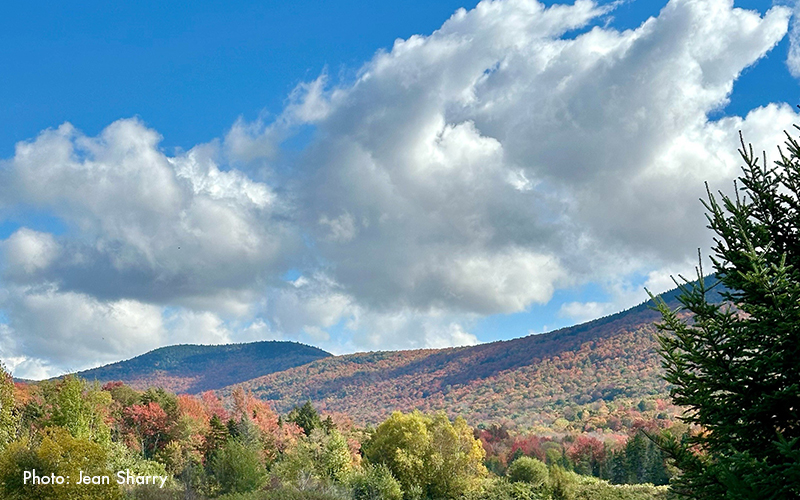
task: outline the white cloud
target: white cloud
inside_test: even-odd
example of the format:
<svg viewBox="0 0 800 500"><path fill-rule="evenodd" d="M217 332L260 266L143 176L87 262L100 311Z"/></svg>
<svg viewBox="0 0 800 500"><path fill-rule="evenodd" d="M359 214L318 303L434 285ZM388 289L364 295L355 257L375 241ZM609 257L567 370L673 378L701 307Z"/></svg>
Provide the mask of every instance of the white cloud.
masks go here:
<svg viewBox="0 0 800 500"><path fill-rule="evenodd" d="M119 120L108 127L97 137L85 137L68 124L41 133L34 141L18 143L15 155L2 170L6 199L53 212L71 228L61 239L62 251L54 263L50 260L47 279L59 283L60 288L106 299L130 298L143 301L182 304L250 288L283 267L288 254L299 249L295 230L285 222L284 209L269 186L254 181L236 170L221 171L214 160L214 146L199 146L180 156L168 157L157 148L160 137L137 120Z"/></svg>
<svg viewBox="0 0 800 500"><path fill-rule="evenodd" d="M800 78L800 23L798 23L798 14L800 14L800 3L795 2L793 15L791 23L791 28L789 34L789 50L786 63L791 74L796 78Z"/></svg>
<svg viewBox="0 0 800 500"><path fill-rule="evenodd" d="M1 242L5 264L9 273L15 276L29 275L46 268L57 258L60 248L54 237L50 234L31 230L27 228L20 228L7 239Z"/></svg>
<svg viewBox="0 0 800 500"><path fill-rule="evenodd" d="M13 287L2 305L11 320L7 326L14 334L2 339L2 351L11 357L23 357L35 366L32 370L34 374L46 369L53 375L64 369L77 369L86 367L87 361L112 361L122 354L141 353L162 345L164 332L160 308L127 299L110 302L103 302L86 295L73 292L60 293L52 284L39 287ZM20 377L30 373L15 373Z"/></svg>
<svg viewBox="0 0 800 500"><path fill-rule="evenodd" d="M574 301L563 304L560 308L559 315L571 318L577 323L581 323L605 316L618 311L613 309L614 304L610 302L595 302L597 301L581 302Z"/></svg>
<svg viewBox="0 0 800 500"><path fill-rule="evenodd" d="M780 143L782 131L798 117L787 104L756 109L744 118L707 119L710 113L725 106L739 73L767 53L786 33L789 11L776 6L763 17L722 0L696 1L675 0L634 31L595 27L582 34L562 36L571 29L584 26L606 11L586 1L547 9L532 1L481 2L473 11L459 11L434 34L397 41L391 51L379 53L361 69L357 82L329 89L327 111L313 122L320 131L301 168L312 178L299 187L305 219L334 280L361 305L380 309L408 307L422 312L431 307L488 314L521 311L536 302L546 302L555 287L649 270L684 261L687 251L709 243L700 205L704 181L724 187L737 175L737 130L743 128L749 139L767 145ZM331 214L343 214L360 224L338 224ZM525 255L525 263L508 255Z"/></svg>

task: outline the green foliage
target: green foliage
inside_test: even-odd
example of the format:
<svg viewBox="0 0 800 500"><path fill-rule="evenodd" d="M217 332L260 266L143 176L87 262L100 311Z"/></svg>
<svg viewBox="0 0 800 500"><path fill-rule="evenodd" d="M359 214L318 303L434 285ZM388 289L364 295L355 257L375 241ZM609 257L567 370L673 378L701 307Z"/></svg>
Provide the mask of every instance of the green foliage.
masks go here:
<svg viewBox="0 0 800 500"><path fill-rule="evenodd" d="M285 482L295 485L305 482L311 481L323 483L336 482L343 482L348 476L352 468L352 458L346 440L338 431L334 430L328 435L321 429L315 429L310 435L302 438L295 448L285 454L282 459L273 468L274 474Z"/></svg>
<svg viewBox="0 0 800 500"><path fill-rule="evenodd" d="M511 482L502 478L495 478L487 482L481 490L466 495L465 500L544 500L550 498L545 493L535 491L535 488L530 484L522 482Z"/></svg>
<svg viewBox="0 0 800 500"><path fill-rule="evenodd" d="M294 487L284 486L272 490L260 491L243 494L232 494L219 497L219 500L351 500L351 497L345 492L334 489L318 490L300 490Z"/></svg>
<svg viewBox="0 0 800 500"><path fill-rule="evenodd" d="M431 419L418 412L407 414L395 412L377 428L371 439L364 447L365 458L371 463L385 465L400 483L404 492L409 492L415 489L422 489L426 482L427 464L431 439L429 433Z"/></svg>
<svg viewBox="0 0 800 500"><path fill-rule="evenodd" d="M800 145L787 134L786 150L774 167L763 166L742 139L743 176L739 179L744 189L732 198L721 193L719 200L709 191L705 205L710 228L715 234L713 264L718 279L728 290L722 293L729 305L710 304L706 296L713 285L704 280L700 269L696 286L683 285L679 303L694 316L691 321L658 301L663 318L660 342L667 381L673 385L672 396L676 403L690 408L686 421L704 429L683 442L666 436L659 441L667 449L683 473L675 483L675 490L684 496L703 499L800 498L800 390L800 194Z"/></svg>
<svg viewBox="0 0 800 500"><path fill-rule="evenodd" d="M351 470L352 459L348 445L346 440L342 434L335 430L331 430L327 435L327 442L325 442L320 462L326 476L331 478L336 481L343 481L347 476Z"/></svg>
<svg viewBox="0 0 800 500"><path fill-rule="evenodd" d="M217 415L213 415L210 419L209 424L209 429L205 437L204 455L207 461L211 460L216 452L227 442L230 436L227 427Z"/></svg>
<svg viewBox="0 0 800 500"><path fill-rule="evenodd" d="M231 493L237 493L253 491L263 485L266 479L266 471L259 450L236 439L231 439L216 453L210 464L211 473L219 487L220 492L224 494Z"/></svg>
<svg viewBox="0 0 800 500"><path fill-rule="evenodd" d="M177 417L178 409L177 396L174 394L167 391L163 387L153 388L151 387L144 392L140 397L140 401L142 405L146 405L149 403L156 403L171 419L175 419Z"/></svg>
<svg viewBox="0 0 800 500"><path fill-rule="evenodd" d="M110 429L105 422L108 408L112 400L109 393L101 390L96 386L89 387L84 380L73 376L68 376L53 385L45 385L44 393L46 402L50 407L50 417L47 425L63 427L68 430L73 437L80 439L86 439L103 444L110 443Z"/></svg>
<svg viewBox="0 0 800 500"><path fill-rule="evenodd" d="M104 385L102 389L110 394L114 402L118 403L120 407L127 407L135 404L140 403L141 393L129 386L121 382L111 382Z"/></svg>
<svg viewBox="0 0 800 500"><path fill-rule="evenodd" d="M134 475L153 476L167 476L169 475L164 464L158 461L145 459L139 454L132 451L122 443L118 442L111 442L106 446L107 458L109 469L113 471L128 470Z"/></svg>
<svg viewBox="0 0 800 500"><path fill-rule="evenodd" d="M363 469L356 472L350 477L349 483L353 493L353 500L402 500L403 495L401 485L392 475L390 470L384 465L378 465L366 464Z"/></svg>
<svg viewBox="0 0 800 500"><path fill-rule="evenodd" d="M523 456L517 459L508 467L507 476L511 482L523 482L531 484L537 489L542 488L546 485L549 473L546 465L542 462L533 458Z"/></svg>
<svg viewBox="0 0 800 500"><path fill-rule="evenodd" d="M19 424L20 416L16 409L14 394L14 385L12 377L6 370L3 364L0 362L0 451L15 438Z"/></svg>
<svg viewBox="0 0 800 500"><path fill-rule="evenodd" d="M471 428L460 417L452 424L442 411L430 417L417 412L406 414L396 412L379 426L365 448L365 455L369 463L386 465L402 486L406 499L421 495L436 498L456 498L477 486L480 479L487 474L483 461L485 454L480 442L473 437Z"/></svg>
<svg viewBox="0 0 800 500"><path fill-rule="evenodd" d="M287 421L295 423L301 428L308 437L314 429L322 427L322 422L318 413L310 401L306 401L302 406L293 408L287 417Z"/></svg>
<svg viewBox="0 0 800 500"><path fill-rule="evenodd" d="M572 500L576 499L578 486L576 479L576 475L559 466L550 467L549 482L551 486L553 500Z"/></svg>
<svg viewBox="0 0 800 500"><path fill-rule="evenodd" d="M108 455L103 446L84 438L75 438L65 428L48 428L40 442L34 442L27 438L12 442L0 455L0 497L9 500L119 500L123 494L114 480L113 473L108 466ZM35 470L38 476L61 476L65 478L64 484L34 484L29 480L25 485L24 472ZM80 471L85 476L109 476L109 485L96 485L76 484ZM69 484L65 481L69 476Z"/></svg>
<svg viewBox="0 0 800 500"><path fill-rule="evenodd" d="M648 483L656 485L665 485L669 483L670 475L666 465L667 455L652 439L647 438L643 432L639 432L630 438L623 449L610 454L607 466L603 477L615 484L639 484Z"/></svg>

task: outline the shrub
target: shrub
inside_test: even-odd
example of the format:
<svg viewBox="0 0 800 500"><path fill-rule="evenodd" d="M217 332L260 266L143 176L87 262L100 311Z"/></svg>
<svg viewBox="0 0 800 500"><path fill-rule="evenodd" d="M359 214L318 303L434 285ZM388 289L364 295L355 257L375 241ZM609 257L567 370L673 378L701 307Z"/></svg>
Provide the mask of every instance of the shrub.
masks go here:
<svg viewBox="0 0 800 500"><path fill-rule="evenodd" d="M353 496L354 500L402 500L403 494L400 484L392 475L388 468L382 465L375 465L367 464L364 469L353 474L350 480L350 485L353 491Z"/></svg>
<svg viewBox="0 0 800 500"><path fill-rule="evenodd" d="M468 496L467 499L472 500L541 500L547 498L544 493L535 491L532 485L522 482L513 483L503 478L497 478L486 483L483 490Z"/></svg>
<svg viewBox="0 0 800 500"><path fill-rule="evenodd" d="M545 486L547 482L549 473L546 465L542 462L536 459L528 457L521 457L516 460L508 467L507 474L510 481L515 482L523 482L531 484L535 488L541 488Z"/></svg>
<svg viewBox="0 0 800 500"><path fill-rule="evenodd" d="M577 484L576 475L566 470L559 466L552 466L549 471L549 480L552 490L552 496L554 500L572 500L576 499Z"/></svg>

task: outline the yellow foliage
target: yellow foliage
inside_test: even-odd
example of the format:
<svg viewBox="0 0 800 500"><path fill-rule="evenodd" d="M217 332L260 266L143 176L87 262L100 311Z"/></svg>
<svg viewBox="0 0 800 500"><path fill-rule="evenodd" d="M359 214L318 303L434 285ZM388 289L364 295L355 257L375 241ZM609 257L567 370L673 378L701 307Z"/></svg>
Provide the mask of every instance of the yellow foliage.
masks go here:
<svg viewBox="0 0 800 500"><path fill-rule="evenodd" d="M26 438L11 443L0 455L0 497L10 500L115 500L122 498L122 491L116 482L116 478L107 466L107 452L102 446L87 439L73 438L65 428L48 428L38 445ZM78 484L79 475L108 477L108 484ZM32 479L25 479L26 471L30 473L35 470L35 475L41 478L48 476L47 484L34 484ZM54 484L53 478L63 478L63 484Z"/></svg>

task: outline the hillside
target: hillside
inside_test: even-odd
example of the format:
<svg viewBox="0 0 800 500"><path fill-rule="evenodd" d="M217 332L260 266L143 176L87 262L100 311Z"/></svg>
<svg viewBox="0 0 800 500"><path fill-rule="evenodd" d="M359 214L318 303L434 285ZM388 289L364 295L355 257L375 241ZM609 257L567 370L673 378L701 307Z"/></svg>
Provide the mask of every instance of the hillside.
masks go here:
<svg viewBox="0 0 800 500"><path fill-rule="evenodd" d="M248 381L243 385L258 397L269 401L279 411L284 412L309 399L323 412L344 412L358 422L379 422L394 410L408 411L416 408L426 411L445 409L452 415L463 415L473 424L509 419L523 425L553 422L569 406L623 398L636 401L644 397L666 397L669 388L662 379L654 323L660 317L646 303L629 310L583 324L548 333L468 347L428 350L359 353L327 358ZM668 303L675 304L676 290L662 295ZM228 394L232 388L225 388L221 394Z"/></svg>
<svg viewBox="0 0 800 500"><path fill-rule="evenodd" d="M177 393L194 393L216 389L308 363L332 355L318 348L294 342L264 341L250 343L221 345L178 345L160 348L131 359L76 373L84 378L103 382L121 380L140 390L149 386L159 386Z"/></svg>

